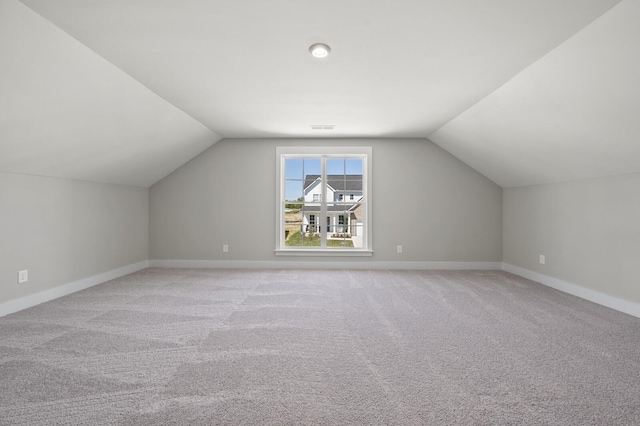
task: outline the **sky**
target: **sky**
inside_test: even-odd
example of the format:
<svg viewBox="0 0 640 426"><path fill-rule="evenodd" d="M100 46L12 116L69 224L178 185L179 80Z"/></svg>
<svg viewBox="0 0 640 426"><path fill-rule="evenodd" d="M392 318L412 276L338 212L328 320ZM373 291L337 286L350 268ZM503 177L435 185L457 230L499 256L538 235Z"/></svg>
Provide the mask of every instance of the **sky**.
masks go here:
<svg viewBox="0 0 640 426"><path fill-rule="evenodd" d="M306 175L321 175L321 160L318 158L308 158L302 159L290 158L285 160L285 200L296 200L303 195L303 186ZM327 175L358 174L362 174L362 158L326 158Z"/></svg>

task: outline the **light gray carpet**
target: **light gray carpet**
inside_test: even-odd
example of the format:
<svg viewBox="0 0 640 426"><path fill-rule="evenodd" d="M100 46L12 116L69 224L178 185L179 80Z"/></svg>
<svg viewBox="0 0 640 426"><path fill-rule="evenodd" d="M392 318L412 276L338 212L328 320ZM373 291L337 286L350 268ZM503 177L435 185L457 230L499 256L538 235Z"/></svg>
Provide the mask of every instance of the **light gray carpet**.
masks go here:
<svg viewBox="0 0 640 426"><path fill-rule="evenodd" d="M294 271L165 269L151 268L0 319L0 424L122 424L126 425L273 424L594 425L640 425L640 320L553 290L503 272L487 271Z"/></svg>

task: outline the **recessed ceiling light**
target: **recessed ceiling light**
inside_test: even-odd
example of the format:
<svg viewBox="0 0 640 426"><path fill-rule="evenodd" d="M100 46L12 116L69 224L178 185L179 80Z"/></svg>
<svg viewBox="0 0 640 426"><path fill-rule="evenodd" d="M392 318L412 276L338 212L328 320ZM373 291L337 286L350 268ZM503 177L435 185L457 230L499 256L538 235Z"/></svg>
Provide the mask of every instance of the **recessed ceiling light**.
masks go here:
<svg viewBox="0 0 640 426"><path fill-rule="evenodd" d="M319 58L325 58L331 52L331 48L326 44L322 43L315 43L309 47L309 51L314 57Z"/></svg>
<svg viewBox="0 0 640 426"><path fill-rule="evenodd" d="M310 126L312 130L333 130L335 126L334 124L312 124L314 125L310 125Z"/></svg>

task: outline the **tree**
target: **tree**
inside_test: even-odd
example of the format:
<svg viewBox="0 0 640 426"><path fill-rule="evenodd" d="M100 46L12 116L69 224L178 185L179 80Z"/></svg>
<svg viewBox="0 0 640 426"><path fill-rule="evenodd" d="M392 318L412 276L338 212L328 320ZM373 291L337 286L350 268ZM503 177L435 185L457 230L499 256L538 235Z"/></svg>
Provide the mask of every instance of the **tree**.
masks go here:
<svg viewBox="0 0 640 426"><path fill-rule="evenodd" d="M288 203L284 205L286 209L293 209L300 210L302 206L301 204L293 203ZM302 202L304 201L304 197L300 197L295 201Z"/></svg>

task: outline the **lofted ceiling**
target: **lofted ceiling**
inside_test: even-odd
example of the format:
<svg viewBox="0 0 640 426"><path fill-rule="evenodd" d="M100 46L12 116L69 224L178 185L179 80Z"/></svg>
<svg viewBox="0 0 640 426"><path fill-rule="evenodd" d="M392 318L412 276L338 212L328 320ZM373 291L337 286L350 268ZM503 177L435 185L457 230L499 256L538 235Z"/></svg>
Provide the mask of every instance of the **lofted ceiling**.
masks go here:
<svg viewBox="0 0 640 426"><path fill-rule="evenodd" d="M436 143L504 187L510 187L640 172L640 49L637 44L640 39L640 0L626 0L621 3L469 109L429 136Z"/></svg>
<svg viewBox="0 0 640 426"><path fill-rule="evenodd" d="M639 0L370 0L312 2L303 0L244 1L214 0L0 0L0 167L0 171L36 174L149 186L222 138L273 137L420 137L430 139L503 187L640 171L640 122L638 114L640 55L636 46L640 31L633 18L640 16ZM316 42L327 42L333 49L328 58L319 61L308 54L307 47ZM313 130L311 125L334 124L333 130Z"/></svg>

